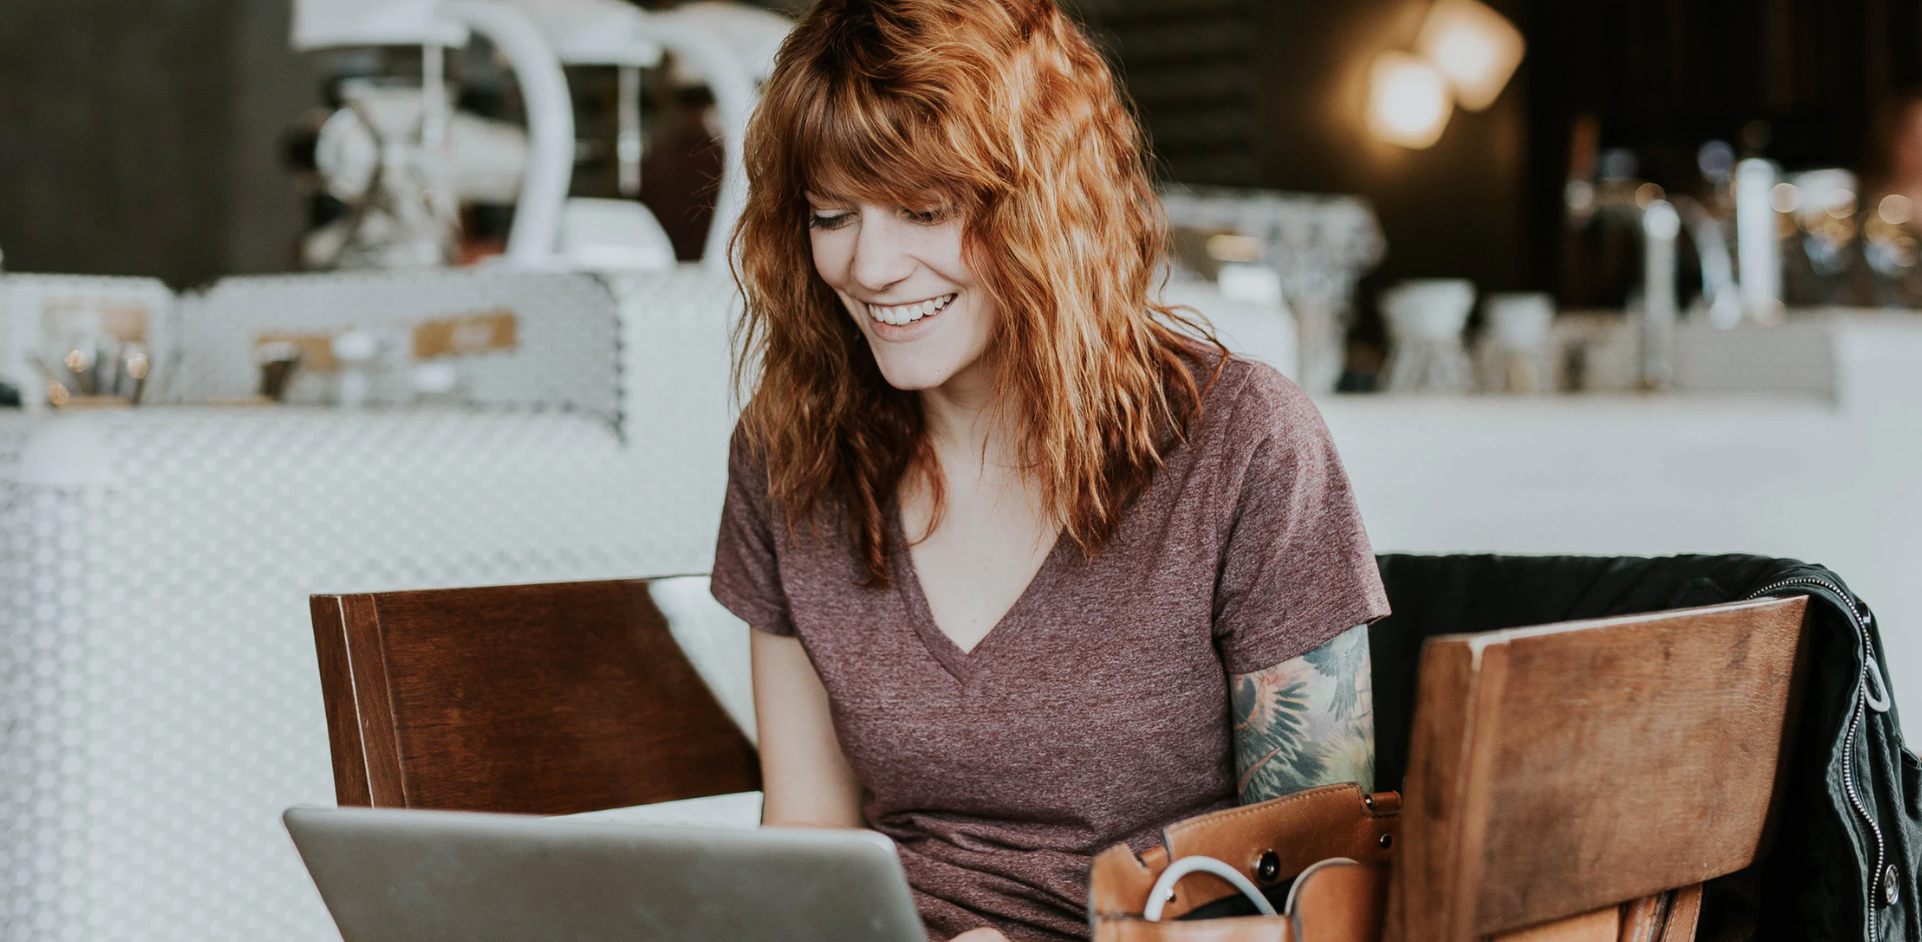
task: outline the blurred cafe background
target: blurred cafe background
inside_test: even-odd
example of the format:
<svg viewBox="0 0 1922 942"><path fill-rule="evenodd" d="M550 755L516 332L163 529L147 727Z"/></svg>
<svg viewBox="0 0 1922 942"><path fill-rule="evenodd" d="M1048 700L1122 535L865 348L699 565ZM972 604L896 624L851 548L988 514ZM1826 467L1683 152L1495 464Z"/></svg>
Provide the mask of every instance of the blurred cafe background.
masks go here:
<svg viewBox="0 0 1922 942"><path fill-rule="evenodd" d="M803 4L600 0L6 0L0 22L0 939L325 940L335 932L277 822L287 804L332 802L332 776L307 598L310 594L680 574L656 599L682 622L712 629L690 647L723 702L746 720L745 632L705 597L732 418L727 329L736 307L723 242L741 196L740 137L777 46ZM1068 0L1116 64L1152 141L1173 235L1167 297L1204 313L1235 349L1273 364L1319 398L1379 551L1625 554L1746 551L1828 564L1874 605L1898 692L1922 664L1922 0Z"/></svg>

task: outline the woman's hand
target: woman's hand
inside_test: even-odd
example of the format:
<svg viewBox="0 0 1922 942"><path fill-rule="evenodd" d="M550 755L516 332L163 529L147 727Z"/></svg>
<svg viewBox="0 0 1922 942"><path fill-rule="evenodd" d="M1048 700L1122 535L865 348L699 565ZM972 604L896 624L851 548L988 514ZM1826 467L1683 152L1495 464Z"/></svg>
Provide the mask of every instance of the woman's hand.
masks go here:
<svg viewBox="0 0 1922 942"><path fill-rule="evenodd" d="M1008 942L1005 936L996 929L989 927L980 927L963 933L952 938L949 942Z"/></svg>

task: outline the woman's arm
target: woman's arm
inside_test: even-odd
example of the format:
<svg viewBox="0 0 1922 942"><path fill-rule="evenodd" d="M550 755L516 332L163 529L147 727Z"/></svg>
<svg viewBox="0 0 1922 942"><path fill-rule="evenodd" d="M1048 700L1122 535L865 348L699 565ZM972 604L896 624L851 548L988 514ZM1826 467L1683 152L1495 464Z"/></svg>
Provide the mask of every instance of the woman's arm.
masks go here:
<svg viewBox="0 0 1922 942"><path fill-rule="evenodd" d="M1367 626L1357 626L1302 656L1231 679L1238 794L1245 805L1331 783L1354 782L1371 791L1374 768L1374 729Z"/></svg>
<svg viewBox="0 0 1922 942"><path fill-rule="evenodd" d="M751 653L755 707L764 790L763 823L767 825L859 828L865 826L861 809L861 787L840 748L831 719L826 691L799 640L752 630Z"/></svg>

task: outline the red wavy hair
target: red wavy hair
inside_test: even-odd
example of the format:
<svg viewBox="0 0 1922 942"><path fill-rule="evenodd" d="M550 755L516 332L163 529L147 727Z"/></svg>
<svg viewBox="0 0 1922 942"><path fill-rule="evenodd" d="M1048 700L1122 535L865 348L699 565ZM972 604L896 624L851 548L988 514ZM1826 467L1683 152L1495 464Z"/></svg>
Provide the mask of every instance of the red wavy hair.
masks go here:
<svg viewBox="0 0 1922 942"><path fill-rule="evenodd" d="M887 384L856 324L813 267L804 192L919 208L936 201L962 216L965 257L1000 312L988 347L995 369L997 407L1018 423L1018 458L1065 534L1091 555L1110 538L1133 499L1146 488L1166 449L1198 419L1204 393L1190 367L1199 340L1214 341L1204 324L1162 304L1154 297L1164 256L1165 224L1134 115L1103 58L1052 0L819 0L785 41L745 141L749 194L732 246L746 309L736 331L736 385L756 384L741 416L746 442L766 468L771 498L790 527L828 507L841 515L870 586L887 584L887 510L905 474L926 473L939 514L941 490L917 397Z"/></svg>

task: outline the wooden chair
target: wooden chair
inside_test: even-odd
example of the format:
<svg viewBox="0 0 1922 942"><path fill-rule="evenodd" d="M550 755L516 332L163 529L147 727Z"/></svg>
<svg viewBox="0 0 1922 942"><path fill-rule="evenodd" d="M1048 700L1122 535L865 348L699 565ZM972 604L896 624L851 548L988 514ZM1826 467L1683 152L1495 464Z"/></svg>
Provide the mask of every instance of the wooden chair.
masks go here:
<svg viewBox="0 0 1922 942"><path fill-rule="evenodd" d="M643 580L609 581L311 597L311 605L339 804L556 815L759 789L757 752L722 709L673 639Z"/></svg>
<svg viewBox="0 0 1922 942"><path fill-rule="evenodd" d="M1745 868L1764 851L1806 664L1805 597L1795 597L1488 633L1434 637L1424 647L1402 815L1402 850L1392 881L1388 938L1417 942L1462 942L1484 938L1676 942L1694 938L1701 882Z"/></svg>

